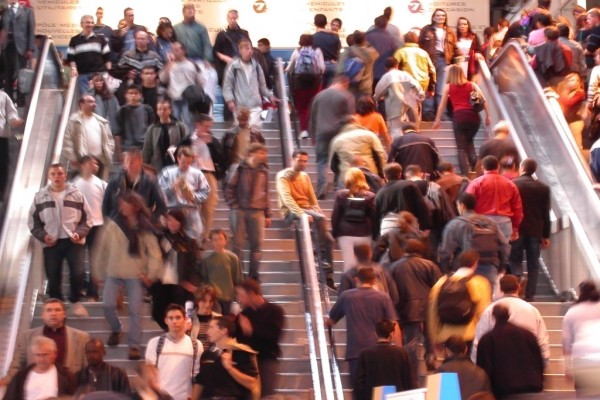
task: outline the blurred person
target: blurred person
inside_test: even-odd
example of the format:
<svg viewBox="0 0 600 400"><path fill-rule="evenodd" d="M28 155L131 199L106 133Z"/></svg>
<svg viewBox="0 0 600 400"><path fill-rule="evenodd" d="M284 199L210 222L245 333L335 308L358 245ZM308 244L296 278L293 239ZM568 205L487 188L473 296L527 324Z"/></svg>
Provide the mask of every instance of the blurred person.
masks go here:
<svg viewBox="0 0 600 400"><path fill-rule="evenodd" d="M88 317L88 312L81 302L83 294L85 280L84 271L84 247L85 239L92 226L92 217L90 209L85 197L75 186L67 182L66 170L62 164L52 164L48 169L47 176L49 184L36 193L31 205L28 221L28 226L33 237L42 242L44 261L44 271L48 281L46 294L50 297L63 300L62 285L62 273L63 261L66 260L69 269L70 293L69 299L73 313L79 317Z"/></svg>
<svg viewBox="0 0 600 400"><path fill-rule="evenodd" d="M407 211L401 211L395 214L394 226L390 227L378 237L373 247L373 259L386 266L388 266L404 257L408 241L413 239L422 242L426 247L428 244L428 232L424 232L419 229L419 222L413 214ZM392 215L385 218L392 220Z"/></svg>
<svg viewBox="0 0 600 400"><path fill-rule="evenodd" d="M584 111L586 111L586 92L584 87L584 83L581 76L577 73L573 72L565 76L563 80L558 85L556 89L558 94L558 101L564 114L565 119L568 124L576 144L579 150L583 150L583 131L585 126L584 117Z"/></svg>
<svg viewBox="0 0 600 400"><path fill-rule="evenodd" d="M316 145L317 181L317 195L319 199L325 199L328 193L327 173L330 144L334 137L338 134L342 127L350 121L350 116L354 113L355 107L355 101L353 96L349 91L349 79L345 76L337 76L330 87L322 91L314 98L311 106L309 128L309 134L312 143Z"/></svg>
<svg viewBox="0 0 600 400"><path fill-rule="evenodd" d="M577 396L594 398L600 396L600 388L598 379L598 355L600 351L597 339L597 335L600 318L600 294L595 283L589 280L579 283L579 296L575 304L570 307L564 317L562 327L562 343L567 377L574 379Z"/></svg>
<svg viewBox="0 0 600 400"><path fill-rule="evenodd" d="M117 117L118 111L120 106L117 98L111 91L103 74L98 73L92 74L90 82L91 84L88 93L95 98L96 106L94 113L102 117L108 121L111 132L117 132L119 128L118 126Z"/></svg>
<svg viewBox="0 0 600 400"><path fill-rule="evenodd" d="M145 356L145 363L157 367L159 382L159 388L170 395L173 400L189 400L192 396L192 380L198 373L200 369L200 360L204 350L201 342L196 339L186 335L186 316L185 309L180 305L172 304L167 307L164 317L165 323L168 327L168 331L157 337L150 339L147 346Z"/></svg>
<svg viewBox="0 0 600 400"><path fill-rule="evenodd" d="M534 53L533 49L541 45L545 42L545 29L549 27L553 26L554 22L552 15L549 10L541 9L536 9L534 14L532 15L531 22L534 28L531 32L528 32L527 37L527 41L530 49L530 53Z"/></svg>
<svg viewBox="0 0 600 400"><path fill-rule="evenodd" d="M453 63L454 58L459 55L456 33L448 26L447 17L447 11L438 8L433 11L430 25L425 26L421 29L418 41L419 46L428 53L436 69L436 81L434 94L432 98L425 100L423 114L426 121L433 120L436 110L445 110L445 106L441 107L444 86L446 83L446 73L447 67Z"/></svg>
<svg viewBox="0 0 600 400"><path fill-rule="evenodd" d="M401 32L398 27L390 22L392 18L393 11L392 7L388 6L389 7L385 7L382 15L387 19L386 31L388 31L394 39L395 44L396 48L402 47L403 43Z"/></svg>
<svg viewBox="0 0 600 400"><path fill-rule="evenodd" d="M8 94L4 91L0 91L0 199L3 198L9 180L10 160L10 150L9 141L11 133L11 128L18 128L23 125L25 121L19 117L18 111Z"/></svg>
<svg viewBox="0 0 600 400"><path fill-rule="evenodd" d="M190 333L190 337L195 338L201 342L202 342L203 348L207 350L214 344L209 341L207 334L208 327L211 320L222 315L214 309L218 306L216 290L213 286L204 284L198 288L195 294L195 312L192 318L192 328Z"/></svg>
<svg viewBox="0 0 600 400"><path fill-rule="evenodd" d="M519 164L520 156L518 150L511 137L510 136L510 126L507 121L501 120L492 128L493 137L483 142L479 148L478 158L481 160L490 155L494 156L499 160L505 157L512 157ZM479 176L484 172L479 169L483 168L478 161L476 169Z"/></svg>
<svg viewBox="0 0 600 400"><path fill-rule="evenodd" d="M507 156L500 159L499 164L499 174L511 180L513 180L519 177L519 165L512 156Z"/></svg>
<svg viewBox="0 0 600 400"><path fill-rule="evenodd" d="M135 49L136 45L135 37L135 33L140 30L147 30L144 26L135 24L135 11L130 7L128 7L123 10L123 15L124 27L119 22L119 29L122 30L123 41L122 50L120 50L121 55L127 52Z"/></svg>
<svg viewBox="0 0 600 400"><path fill-rule="evenodd" d="M229 171L230 166L238 163L245 159L250 145L256 143L265 145L265 139L260 130L249 124L250 112L247 108L240 108L237 113L236 117L237 123L229 130L224 135L221 142L223 150L224 163L223 167L225 171Z"/></svg>
<svg viewBox="0 0 600 400"><path fill-rule="evenodd" d="M300 36L299 45L300 47L294 50L290 58L288 66L284 71L289 74L290 80L290 84L296 112L300 124L301 134L301 138L308 137L308 130L310 107L312 100L321 89L325 65L321 49L317 47L313 48L313 36L308 34L304 34Z"/></svg>
<svg viewBox="0 0 600 400"><path fill-rule="evenodd" d="M353 43L341 54L336 71L338 75L344 74L346 66L346 60L355 57L359 58L363 64L362 73L358 77L356 82L351 82L349 89L356 98L362 95L372 95L374 78L374 65L379 56L378 51L368 43L365 33L357 30L353 34Z"/></svg>
<svg viewBox="0 0 600 400"><path fill-rule="evenodd" d="M415 124L410 123L405 123L402 127L403 135L396 137L392 143L390 152L387 159L388 163L395 162L403 166L405 171L409 165L419 165L423 171L431 177L435 177L437 173L437 168L440 161L440 155L434 140L417 132Z"/></svg>
<svg viewBox="0 0 600 400"><path fill-rule="evenodd" d="M485 393L491 393L491 387L490 380L486 372L480 367L476 365L469 359L468 354L469 349L466 342L458 335L449 337L444 344L445 354L445 358L441 365L437 368L436 372L443 373L455 373L458 375L461 398L471 400L473 395Z"/></svg>
<svg viewBox="0 0 600 400"><path fill-rule="evenodd" d="M19 399L40 399L53 398L57 396L67 396L73 394L76 387L76 380L72 373L66 368L56 363L56 359L58 351L56 343L52 339L44 337L35 337L32 341L30 348L33 355L33 364L29 365L18 372L7 388L4 397L5 400Z"/></svg>
<svg viewBox="0 0 600 400"><path fill-rule="evenodd" d="M458 211L456 207L456 201L459 195L465 190L469 183L469 179L456 173L454 165L448 162L441 162L438 167L438 171L440 176L436 182L446 193L451 204L457 215L458 215Z"/></svg>
<svg viewBox="0 0 600 400"><path fill-rule="evenodd" d="M565 45L559 43L559 31L555 26L551 26L544 29L545 42L535 48L535 53L530 62L530 64L536 75L542 87L556 87L565 77L571 70L573 62L573 56L571 50Z"/></svg>
<svg viewBox="0 0 600 400"><path fill-rule="evenodd" d="M379 386L394 386L396 392L404 391L414 389L418 387L415 371L406 350L400 346L392 344L392 340L397 322L388 320L383 320L376 323L375 328L378 340L376 345L362 351L359 355L357 364L356 379L353 383L354 397L360 400L371 400L373 389Z"/></svg>
<svg viewBox="0 0 600 400"><path fill-rule="evenodd" d="M271 52L271 47L269 39L265 38L262 38L257 41L257 47L261 54L264 59L266 66L267 67L265 71L266 77L267 82L266 82L268 89L273 89L275 85L275 69L276 61Z"/></svg>
<svg viewBox="0 0 600 400"><path fill-rule="evenodd" d="M404 46L400 48L394 53L394 57L398 62L397 68L407 73L420 83L422 89L428 96L432 96L435 92L436 82L436 69L428 53L419 46L418 42L419 38L416 33L409 31L404 36ZM431 113L430 118L435 117Z"/></svg>
<svg viewBox="0 0 600 400"><path fill-rule="evenodd" d="M85 346L85 353L88 365L76 373L77 386L88 393L103 391L115 393L121 393L125 395L130 395L131 391L127 372L122 368L109 364L104 361L106 350L103 341L95 338L89 340Z"/></svg>
<svg viewBox="0 0 600 400"><path fill-rule="evenodd" d="M408 73L398 69L398 61L393 57L389 57L386 61L386 72L377 84L375 88L373 98L377 100L384 98L386 114L387 130L391 136L390 141L403 134L402 129L402 119L406 118L415 124L418 130L421 119L421 104L425 94L420 84ZM390 152L390 145L388 144L385 149Z"/></svg>
<svg viewBox="0 0 600 400"><path fill-rule="evenodd" d="M243 281L243 267L241 261L236 254L226 249L228 238L227 234L222 229L213 229L210 233L210 240L213 248L213 252L201 259L198 265L202 281L213 286L216 291L216 296L221 308L222 315L229 315L231 311L231 307L236 297L235 287Z"/></svg>
<svg viewBox="0 0 600 400"><path fill-rule="evenodd" d="M376 105L371 96L364 95L358 98L356 104L356 114L353 114L354 122L364 128L374 133L378 136L380 141L386 152L389 152L391 143L390 135L384 119L381 113L378 112Z"/></svg>
<svg viewBox="0 0 600 400"><path fill-rule="evenodd" d="M576 41L571 39L571 28L566 24L558 24L557 26L559 33L559 43L560 43L566 46L570 49L573 56L573 63L571 67L571 72L577 73L581 77L584 82L588 75L588 69L585 62L585 58L584 51L581 45Z"/></svg>
<svg viewBox="0 0 600 400"><path fill-rule="evenodd" d="M376 51L378 55L373 64L373 75L372 88L369 94L370 95L381 78L386 73L385 64L386 60L393 55L397 48L397 39L386 29L390 18L384 15L380 15L374 19L374 24L373 29L369 29L366 33L366 41Z"/></svg>
<svg viewBox="0 0 600 400"><path fill-rule="evenodd" d="M128 358L132 360L139 360L141 356L142 334L141 317L145 288L149 288L153 283L159 279L162 268L162 254L150 220L151 216L143 198L133 191L129 191L118 197L119 212L113 219L108 221L99 238L93 266L94 277L100 282L104 280L103 304L104 314L110 326L111 332L106 344L111 347L119 345L122 335L122 325L117 313L117 299L119 290L124 287L127 296L130 322L129 326L128 343L129 347Z"/></svg>
<svg viewBox="0 0 600 400"><path fill-rule="evenodd" d="M477 365L484 369L490 378L493 393L496 397L501 398L512 395L527 393L538 393L543 391L543 376L544 368L542 356L536 337L530 331L512 324L509 320L511 313L507 307L501 304L496 304L491 312L496 321L494 328L483 336L479 342L477 358ZM507 351L508 347L512 351Z"/></svg>
<svg viewBox="0 0 600 400"><path fill-rule="evenodd" d="M151 66L158 70L162 70L163 64L159 54L149 48L149 44L151 40L148 32L144 29L138 29L133 33L135 44L133 49L127 51L127 40L125 43L125 51L119 60L118 67L128 69L127 76L131 79L135 79L139 81L139 75L143 67L147 66Z"/></svg>
<svg viewBox="0 0 600 400"><path fill-rule="evenodd" d="M541 249L550 247L550 234L551 190L549 186L539 180L533 178L538 166L537 162L531 158L526 158L520 165L520 177L513 180L519 192L523 207L523 220L519 227L519 238L511 243L510 266L511 273L519 277L523 277L523 251L526 255L527 265L527 285L525 289L525 300L534 301L536 292L539 272L541 266L539 261Z"/></svg>
<svg viewBox="0 0 600 400"><path fill-rule="evenodd" d="M132 400L145 400L149 399L164 400L173 400L173 397L160 388L159 373L156 366L143 363L140 363L139 368L139 374L132 379L132 388L134 389L132 395Z"/></svg>
<svg viewBox="0 0 600 400"><path fill-rule="evenodd" d="M247 345L256 351L261 390L260 397L263 398L275 395L279 370L279 359L282 355L280 345L281 339L285 325L285 315L282 307L266 300L258 283L251 279L247 279L236 286L237 300L243 310L237 315L236 324L236 338L239 343Z"/></svg>
<svg viewBox="0 0 600 400"><path fill-rule="evenodd" d="M437 114L432 129L439 129L444 112L445 112L448 99L452 102L453 110L453 117L452 122L455 139L457 144L459 163L462 175L466 175L475 168L477 157L474 145L474 138L479 130L481 123L480 113L475 110L471 102L472 92L477 92L483 103L483 109L486 115L485 120L485 125L490 126L490 116L487 102L478 86L474 83L468 81L459 65L452 65L448 70L447 77L437 112Z"/></svg>
<svg viewBox="0 0 600 400"><path fill-rule="evenodd" d="M57 351L54 362L65 370L78 371L87 365L85 354L85 346L90 338L88 333L74 328L65 324L67 312L63 301L53 298L49 298L43 302L41 317L44 325L26 330L19 335L13 357L5 377L0 380L0 386L6 386L14 379L18 372L36 362L36 358L31 346L35 338L44 337L54 341ZM12 397L11 400L20 397Z"/></svg>
<svg viewBox="0 0 600 400"><path fill-rule="evenodd" d="M467 79L471 80L478 70L477 60L481 57L481 44L478 36L473 31L470 21L464 17L459 17L457 24L456 35L458 40L457 45L459 52L459 62Z"/></svg>
<svg viewBox="0 0 600 400"><path fill-rule="evenodd" d="M363 244L371 245L372 222L374 215L374 204L375 194L370 192L364 175L360 169L351 166L346 172L344 178L344 183L345 189L340 189L336 193L331 216L332 236L338 241L338 246L342 253L344 272L356 265L357 261L353 249L356 244Z"/></svg>
<svg viewBox="0 0 600 400"><path fill-rule="evenodd" d="M194 60L200 60L209 64L213 62L213 51L206 26L195 19L196 14L195 5L192 3L185 3L182 9L183 21L177 24L173 27L177 40L188 52L188 56Z"/></svg>
<svg viewBox="0 0 600 400"><path fill-rule="evenodd" d="M202 367L198 375L194 379L193 399L218 398L234 398L238 399L253 398L260 398L260 381L256 351L244 344L238 343L235 337L235 322L228 317L218 317L210 321L207 334L210 341L215 344L208 351L202 352L201 363Z"/></svg>
<svg viewBox="0 0 600 400"><path fill-rule="evenodd" d="M156 30L157 53L159 54L164 64L170 61L170 57L172 57L172 47L173 43L177 40L172 24L169 22L160 22Z"/></svg>
<svg viewBox="0 0 600 400"><path fill-rule="evenodd" d="M265 229L271 227L271 212L270 208L268 158L267 148L258 142L248 146L247 156L238 163L234 164L229 170L225 185L224 196L230 208L230 229L233 235L233 250L241 261L243 258L244 243L247 239L249 243L250 256L248 276L258 281Z"/></svg>

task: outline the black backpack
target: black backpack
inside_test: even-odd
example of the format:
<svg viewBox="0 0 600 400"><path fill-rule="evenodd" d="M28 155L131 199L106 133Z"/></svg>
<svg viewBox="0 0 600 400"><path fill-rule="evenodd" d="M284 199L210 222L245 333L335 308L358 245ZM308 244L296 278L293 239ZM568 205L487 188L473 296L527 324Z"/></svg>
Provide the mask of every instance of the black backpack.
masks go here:
<svg viewBox="0 0 600 400"><path fill-rule="evenodd" d="M465 325L471 321L475 312L475 304L472 300L467 285L470 277L463 278L459 280L452 280L449 276L441 286L437 301L438 313L440 321L444 324L461 325Z"/></svg>
<svg viewBox="0 0 600 400"><path fill-rule="evenodd" d="M346 199L345 203L344 220L355 223L363 223L367 222L368 215L367 206L367 202L365 198L359 197L354 197L348 191L348 196Z"/></svg>
<svg viewBox="0 0 600 400"><path fill-rule="evenodd" d="M469 228L466 233L471 236L468 239L470 243L468 248L462 249L465 250L471 249L478 252L481 258L487 258L496 256L498 253L498 238L497 225L491 220L484 216L478 215L470 215L472 216L465 217L461 216L460 219L469 223Z"/></svg>

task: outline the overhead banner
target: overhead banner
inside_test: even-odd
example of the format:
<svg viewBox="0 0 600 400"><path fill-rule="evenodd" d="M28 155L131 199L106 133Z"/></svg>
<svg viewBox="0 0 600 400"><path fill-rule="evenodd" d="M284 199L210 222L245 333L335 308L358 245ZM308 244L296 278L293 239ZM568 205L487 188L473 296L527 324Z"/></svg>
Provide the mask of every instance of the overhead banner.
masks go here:
<svg viewBox="0 0 600 400"><path fill-rule="evenodd" d="M375 18L383 13L384 8L391 5L393 9L392 23L398 26L403 33L430 23L433 10L439 8L447 10L449 26L455 26L459 17L467 17L479 35L489 24L489 2L477 0L451 1L421 0L368 0L317 1L301 0L191 0L196 9L197 20L206 26L213 41L218 31L226 27L226 15L228 10L235 9L239 12L239 25L249 31L251 39L255 42L261 38L268 38L274 48L296 48L301 34L314 32L313 19L314 15L320 13L326 15L329 21L334 18L339 18L343 21L342 38L356 30L366 30L372 25ZM151 32L155 32L160 17L168 17L175 24L182 20L182 5L189 1L154 2L150 0L128 0L124 2L112 0L106 0L100 3L96 0L30 0L36 12L37 33L51 35L59 46L66 46L70 38L80 31L79 22L82 15L95 15L96 8L101 4L104 10L104 22L115 29L123 14L124 7L134 8L135 23L146 26Z"/></svg>

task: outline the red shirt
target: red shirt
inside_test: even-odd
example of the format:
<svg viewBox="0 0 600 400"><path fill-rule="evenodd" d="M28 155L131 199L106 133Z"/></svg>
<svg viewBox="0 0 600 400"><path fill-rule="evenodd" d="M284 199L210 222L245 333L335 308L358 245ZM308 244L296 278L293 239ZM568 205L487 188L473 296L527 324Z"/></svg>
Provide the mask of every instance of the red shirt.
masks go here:
<svg viewBox="0 0 600 400"><path fill-rule="evenodd" d="M485 171L483 175L473 180L466 189L466 192L473 194L477 200L474 212L480 214L506 216L510 218L512 223L513 232L518 232L519 226L523 218L523 210L520 195L518 189L514 183L508 179L502 176L496 171Z"/></svg>

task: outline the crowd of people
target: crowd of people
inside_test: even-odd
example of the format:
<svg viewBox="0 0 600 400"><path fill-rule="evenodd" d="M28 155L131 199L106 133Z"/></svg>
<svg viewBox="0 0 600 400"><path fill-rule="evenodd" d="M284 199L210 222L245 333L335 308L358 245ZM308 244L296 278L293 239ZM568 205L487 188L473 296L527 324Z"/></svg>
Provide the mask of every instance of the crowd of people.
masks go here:
<svg viewBox="0 0 600 400"><path fill-rule="evenodd" d="M543 84L556 88L574 132L582 126L570 117L587 73L579 58L593 55L600 44L593 22L600 14L596 8L586 12L588 24L571 31L586 47L580 54L566 22L555 27L544 0L515 26L501 21L481 41L463 16L451 30L445 9L434 9L430 25L403 35L391 22L392 9L388 6L368 30L350 33L343 51L338 31L343 21L314 16L315 34L302 34L287 67L293 107L300 126L299 139L308 139L315 148L317 172L316 191L308 173L309 151L296 149L290 167L271 174L261 119L265 98L274 105L281 101L272 94L273 62L266 37L254 49L247 30L239 28L237 10L227 12L227 25L212 45L192 3L183 5L181 24L161 19L155 35L134 22L134 10L126 8L116 31L103 23L103 8L81 18L82 32L71 39L65 58L72 77L78 78L79 110L69 118L60 162L48 167L48 184L35 195L29 218L30 233L42 244L47 288L42 314L43 326L26 331L20 338L10 370L0 383L7 386L6 399L39 399L76 393L81 399L98 390L132 394L141 399L255 399L276 394L284 311L261 295L260 276L263 240L272 220L270 179L273 175L280 218L289 225L306 214L310 223L316 262L327 286L339 295L325 322L331 326L346 317L347 344L345 354L356 399L369 399L375 386L394 385L400 391L418 387L418 351L423 345L427 369L458 373L462 398L491 398L543 390L543 372L550 359L548 333L538 310L529 302L535 301L541 249L550 245L550 187L534 178L538 163L530 157L521 161L504 120L493 126L494 136L476 150L473 141L482 123L491 125L487 101L472 79L480 61L492 61L503 41L521 39ZM581 394L591 389L589 351L599 352L591 333L598 319L600 295L593 282L583 282L579 301L565 316L563 342L568 370ZM69 270L69 305L76 318L89 316L83 301L100 301L111 332L105 341L68 326L62 286L62 263L66 260ZM19 67L32 56L33 47L20 48L19 41L35 32L21 32L19 18L33 18L33 8L11 0L1 17L5 43L19 54L2 53ZM127 341L129 360L145 359L140 380L129 381L124 370L104 362L105 346L119 346L124 334L118 311L126 295L129 318ZM422 121L430 121L434 130L445 120L451 120L457 145L460 174L440 156L435 141L419 133ZM213 136L211 114L217 86L221 86L230 128L220 141ZM152 316L165 332L143 344L142 306L148 298L152 303ZM229 231L213 227L219 192L229 207ZM19 93L4 94L3 124L21 125L13 101ZM343 276L337 281L334 274L334 248L343 250ZM334 192L331 219L318 203ZM16 72L5 66L5 88L12 87ZM242 267L246 240L250 251L247 271ZM590 89L596 85L594 69L589 76ZM588 110L596 107L588 90ZM84 266L87 253L90 267L87 276Z"/></svg>

